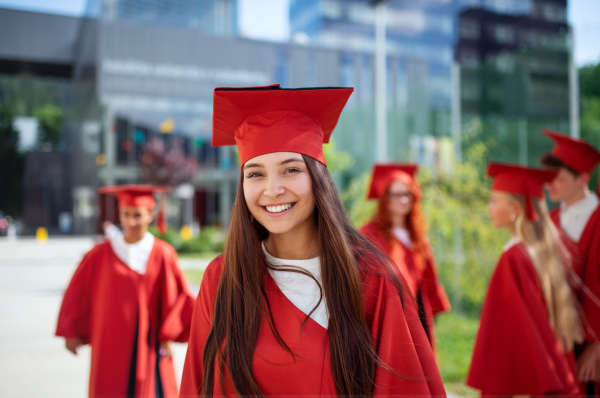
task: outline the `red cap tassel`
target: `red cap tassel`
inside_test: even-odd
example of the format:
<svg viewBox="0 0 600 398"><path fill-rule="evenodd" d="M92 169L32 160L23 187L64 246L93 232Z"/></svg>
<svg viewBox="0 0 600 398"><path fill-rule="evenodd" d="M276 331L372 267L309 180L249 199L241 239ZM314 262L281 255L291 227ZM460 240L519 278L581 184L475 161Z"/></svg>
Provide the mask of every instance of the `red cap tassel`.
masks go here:
<svg viewBox="0 0 600 398"><path fill-rule="evenodd" d="M161 193L160 198L159 211L157 219L157 225L158 229L161 234L165 234L167 231L167 224L165 206L165 202L164 193Z"/></svg>
<svg viewBox="0 0 600 398"><path fill-rule="evenodd" d="M525 213L528 220L533 221L537 221L538 217L534 210L534 208L531 196L527 194L526 196L525 194Z"/></svg>

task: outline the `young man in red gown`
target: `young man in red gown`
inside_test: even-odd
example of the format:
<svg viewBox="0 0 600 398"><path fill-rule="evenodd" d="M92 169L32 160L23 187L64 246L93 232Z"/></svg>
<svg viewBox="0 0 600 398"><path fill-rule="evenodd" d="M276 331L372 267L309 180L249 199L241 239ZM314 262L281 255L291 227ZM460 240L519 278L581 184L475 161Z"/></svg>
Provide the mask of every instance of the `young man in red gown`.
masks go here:
<svg viewBox="0 0 600 398"><path fill-rule="evenodd" d="M576 349L579 380L584 384L584 393L600 396L600 245L600 209L598 196L588 188L591 173L600 160L600 152L584 140L570 137L564 134L544 129L544 134L554 141L555 145L551 152L542 157L541 162L544 166L558 170L558 175L547 187L551 201L561 204L551 212L551 217L557 226L571 242L570 247L574 261L575 269L583 285L578 288L578 295L586 337L584 345Z"/></svg>
<svg viewBox="0 0 600 398"><path fill-rule="evenodd" d="M65 292L58 320L56 335L65 338L66 348L75 355L82 344L91 344L91 370L89 386L89 397L176 397L178 393L170 346L171 341L187 342L195 297L189 289L185 276L179 268L177 255L172 246L148 233L148 228L154 217L155 202L152 193L161 189L150 186L134 186L101 187L100 192L117 195L119 205L119 215L124 234L98 244L87 253L76 270Z"/></svg>

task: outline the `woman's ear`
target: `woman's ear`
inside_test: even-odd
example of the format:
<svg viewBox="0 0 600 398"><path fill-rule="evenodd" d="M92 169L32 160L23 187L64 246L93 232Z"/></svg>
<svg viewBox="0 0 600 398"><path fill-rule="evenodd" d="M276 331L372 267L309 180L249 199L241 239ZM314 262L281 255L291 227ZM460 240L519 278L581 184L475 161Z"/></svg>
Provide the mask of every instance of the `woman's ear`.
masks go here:
<svg viewBox="0 0 600 398"><path fill-rule="evenodd" d="M521 204L518 200L515 200L511 201L511 207L512 213L510 214L513 214L518 218L521 214L523 212L523 208Z"/></svg>

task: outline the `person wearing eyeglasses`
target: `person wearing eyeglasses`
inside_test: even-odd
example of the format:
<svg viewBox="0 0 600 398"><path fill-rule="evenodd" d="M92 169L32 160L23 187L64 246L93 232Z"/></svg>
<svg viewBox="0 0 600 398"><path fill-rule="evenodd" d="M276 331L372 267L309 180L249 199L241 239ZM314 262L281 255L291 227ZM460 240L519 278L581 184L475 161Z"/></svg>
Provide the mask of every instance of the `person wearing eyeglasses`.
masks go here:
<svg viewBox="0 0 600 398"><path fill-rule="evenodd" d="M390 257L406 280L412 294L417 301L421 322L434 352L436 348L436 342L434 326L434 315L450 311L451 306L444 288L439 279L434 256L426 234L426 224L421 205L422 194L415 176L418 166L414 164L391 163L375 165L367 199L378 199L378 207L376 213L371 221L360 229L361 233Z"/></svg>

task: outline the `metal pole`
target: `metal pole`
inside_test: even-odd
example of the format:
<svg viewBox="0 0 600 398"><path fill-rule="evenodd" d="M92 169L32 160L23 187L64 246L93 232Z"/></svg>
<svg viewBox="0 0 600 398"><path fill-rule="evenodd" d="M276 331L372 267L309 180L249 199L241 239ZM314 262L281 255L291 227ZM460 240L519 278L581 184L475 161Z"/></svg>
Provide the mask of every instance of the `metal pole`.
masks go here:
<svg viewBox="0 0 600 398"><path fill-rule="evenodd" d="M387 114L387 95L386 91L387 79L386 73L387 71L386 58L386 1L372 1L371 4L375 9L375 37L376 41L375 56L375 65L376 93L375 97L376 115L375 122L377 143L376 144L376 161L385 163L388 159Z"/></svg>
<svg viewBox="0 0 600 398"><path fill-rule="evenodd" d="M568 36L569 72L570 103L569 113L570 123L570 135L575 138L580 138L579 113L579 90L578 73L574 58L574 40L575 42L573 27L570 26Z"/></svg>
<svg viewBox="0 0 600 398"><path fill-rule="evenodd" d="M462 153L461 148L461 127L462 123L461 118L461 93L460 70L460 65L455 61L452 66L451 73L452 94L451 111L452 140L453 138L455 160L459 163L461 162Z"/></svg>

